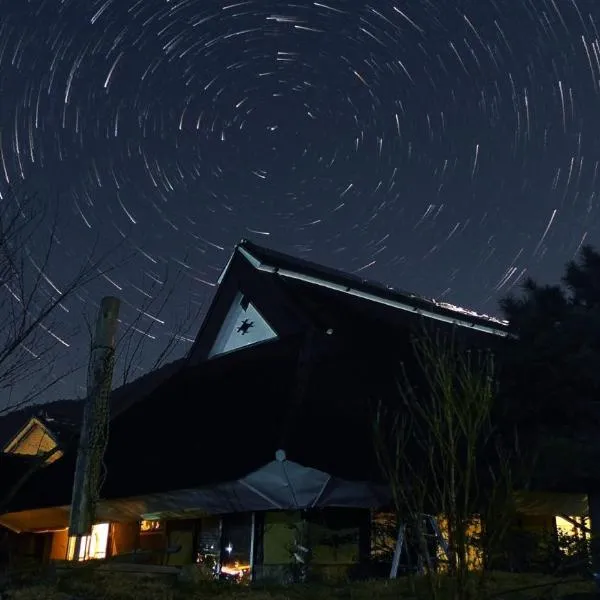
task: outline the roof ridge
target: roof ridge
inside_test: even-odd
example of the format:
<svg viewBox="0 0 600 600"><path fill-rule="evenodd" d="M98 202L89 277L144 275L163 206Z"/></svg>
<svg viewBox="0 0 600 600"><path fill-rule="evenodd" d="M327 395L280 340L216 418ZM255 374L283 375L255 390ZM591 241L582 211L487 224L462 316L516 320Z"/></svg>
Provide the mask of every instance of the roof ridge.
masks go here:
<svg viewBox="0 0 600 600"><path fill-rule="evenodd" d="M501 319L453 304L449 302L444 302L409 292L330 267L262 246L243 238L236 246L236 251L241 251L249 254L253 261L246 257L257 270L274 272L292 279L299 279L314 285L321 284L341 292L361 297L366 300L379 302L414 312L423 316L452 323L457 325L479 329L487 333L504 336L508 336L508 322ZM284 268L280 265L276 263L283 263Z"/></svg>

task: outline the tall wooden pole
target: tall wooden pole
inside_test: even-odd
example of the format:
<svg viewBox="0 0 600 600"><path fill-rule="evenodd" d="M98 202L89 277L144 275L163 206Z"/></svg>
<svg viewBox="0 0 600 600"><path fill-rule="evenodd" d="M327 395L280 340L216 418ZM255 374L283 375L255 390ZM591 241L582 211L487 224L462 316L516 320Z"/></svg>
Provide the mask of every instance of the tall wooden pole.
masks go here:
<svg viewBox="0 0 600 600"><path fill-rule="evenodd" d="M86 535L90 536L94 520L100 482L100 471L108 437L108 426L110 415L110 395L112 384L113 362L120 305L120 301L113 297L104 297L102 301L96 324L95 336L92 343L88 373L87 395L84 407L73 486L69 531L73 551L72 558L78 561Z"/></svg>

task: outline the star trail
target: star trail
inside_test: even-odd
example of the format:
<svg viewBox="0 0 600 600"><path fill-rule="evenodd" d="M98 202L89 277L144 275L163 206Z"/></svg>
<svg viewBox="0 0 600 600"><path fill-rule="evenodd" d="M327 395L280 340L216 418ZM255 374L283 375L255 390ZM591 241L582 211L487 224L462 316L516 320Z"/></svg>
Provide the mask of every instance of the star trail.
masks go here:
<svg viewBox="0 0 600 600"><path fill-rule="evenodd" d="M71 265L94 243L116 247L115 269L70 301L68 321L105 293L122 297L127 314L141 314L156 325L150 342L159 348L190 305L205 308L234 244L243 236L276 249L444 301L495 314L498 297L514 288L527 275L553 281L583 242L598 244L600 133L600 6L596 0L330 0L323 2L176 0L0 0L0 190L23 187L62 203L57 250L64 264ZM158 314L142 307L163 283L163 269L181 274L180 283ZM81 333L69 333L55 331L72 349L81 347ZM187 349L198 325L197 318L180 340L180 354ZM60 267L45 275L60 288ZM119 255L133 256L119 267Z"/></svg>

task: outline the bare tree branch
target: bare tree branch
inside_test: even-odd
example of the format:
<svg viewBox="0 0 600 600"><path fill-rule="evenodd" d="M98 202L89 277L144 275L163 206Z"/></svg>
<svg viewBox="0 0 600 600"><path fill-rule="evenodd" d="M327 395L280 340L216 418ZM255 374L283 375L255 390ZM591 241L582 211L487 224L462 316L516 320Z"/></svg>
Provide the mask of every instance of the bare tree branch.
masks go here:
<svg viewBox="0 0 600 600"><path fill-rule="evenodd" d="M501 437L492 419L496 391L493 356L488 352L473 352L459 348L453 336L431 335L426 332L413 340L414 362L411 372L402 364L397 383L398 392L395 404L378 402L374 423L376 452L380 466L391 488L395 507L400 519L412 526L416 551L430 582L428 593L436 595L436 578L440 571L439 557L431 555L423 527L423 515L430 514L438 517L447 537L448 555L445 571L451 576L456 598L466 598L473 580L470 573L475 561L479 563L482 586L485 564L493 555L510 522L513 478L511 468L515 447Z"/></svg>
<svg viewBox="0 0 600 600"><path fill-rule="evenodd" d="M144 363L145 370L156 370L171 359L180 345L193 343L194 334L203 309L188 302L186 310L180 313L176 321L174 315L166 315L167 308L171 306L176 292L180 291L185 281L184 274L179 270L172 270L166 264L162 273L153 273L152 278L148 278L148 287L144 291L142 304L136 306L124 298L123 302L133 316L130 320L122 319L117 346L116 362L119 366L119 384L124 385L134 378L134 371L140 369L140 363ZM167 319L174 320L171 326L167 323Z"/></svg>
<svg viewBox="0 0 600 600"><path fill-rule="evenodd" d="M58 228L59 221L58 202L54 213L40 197L10 190L0 201L0 397L3 401L0 411L0 415L33 402L68 375L85 365L72 366L72 361L64 361L70 346L69 339L78 332L77 319L71 313L68 302L95 279L106 274L117 266L108 264L108 255L115 250L100 253L99 242L94 243L85 257L71 264L62 266L58 275L62 281L52 278L50 273L57 264ZM58 365L67 363L71 364L60 373Z"/></svg>

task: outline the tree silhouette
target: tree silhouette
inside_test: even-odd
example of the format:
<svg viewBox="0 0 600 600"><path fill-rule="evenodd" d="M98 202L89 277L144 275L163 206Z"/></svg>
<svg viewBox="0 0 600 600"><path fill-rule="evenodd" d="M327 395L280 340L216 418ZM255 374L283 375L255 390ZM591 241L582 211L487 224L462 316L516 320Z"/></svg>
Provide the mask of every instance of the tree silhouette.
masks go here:
<svg viewBox="0 0 600 600"><path fill-rule="evenodd" d="M530 444L546 451L554 447L553 460L558 462L562 455L565 471L573 470L574 450L581 456L593 429L600 421L600 258L600 254L590 246L584 246L576 258L567 264L560 284L542 285L531 279L525 280L520 296L509 296L501 301L501 307L515 338L505 346L502 358L501 393L503 401L508 408L511 420L517 422L524 437ZM552 463L557 479L561 470L554 462L545 460L540 462Z"/></svg>
<svg viewBox="0 0 600 600"><path fill-rule="evenodd" d="M51 272L58 261L56 250L60 246L59 215L42 196L11 191L0 196L0 414L43 398L48 390L76 369L70 366L62 370L57 367L58 362L66 353L68 344L58 332L66 328L60 326L69 320L67 303L91 282L111 269L107 261L107 254L100 254L96 245L92 244L87 255L77 260L70 258L69 270L63 265L63 271L71 271L70 275L55 279Z"/></svg>

